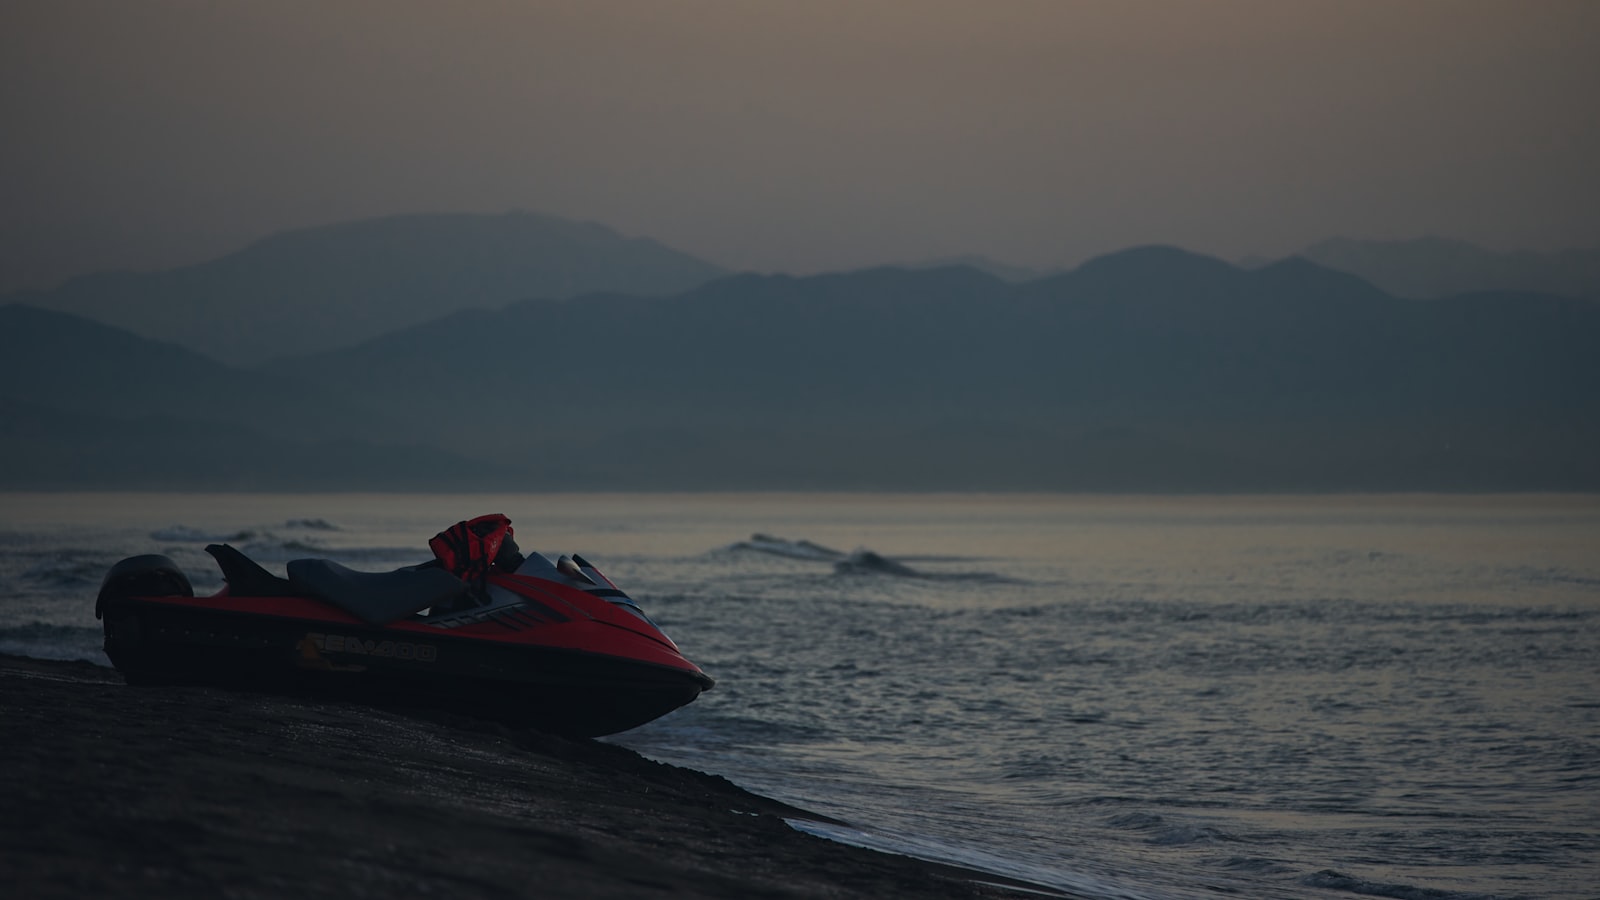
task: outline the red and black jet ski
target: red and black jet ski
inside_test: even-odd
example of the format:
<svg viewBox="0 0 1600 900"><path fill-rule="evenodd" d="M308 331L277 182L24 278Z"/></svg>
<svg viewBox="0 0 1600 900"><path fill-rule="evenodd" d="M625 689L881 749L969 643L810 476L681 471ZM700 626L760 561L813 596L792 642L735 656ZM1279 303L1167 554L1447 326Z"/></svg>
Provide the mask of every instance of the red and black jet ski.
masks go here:
<svg viewBox="0 0 1600 900"><path fill-rule="evenodd" d="M120 561L105 575L95 613L104 620L106 654L129 683L188 683L329 693L373 703L436 707L567 735L600 737L649 722L694 700L715 683L688 659L626 594L579 555L553 562L536 553L520 554L504 516L487 516L454 525L431 541L436 560L386 573L356 572L328 559L291 560L285 578L275 576L226 543L207 546L227 581L216 595L196 598L184 573L165 555L138 556Z"/></svg>

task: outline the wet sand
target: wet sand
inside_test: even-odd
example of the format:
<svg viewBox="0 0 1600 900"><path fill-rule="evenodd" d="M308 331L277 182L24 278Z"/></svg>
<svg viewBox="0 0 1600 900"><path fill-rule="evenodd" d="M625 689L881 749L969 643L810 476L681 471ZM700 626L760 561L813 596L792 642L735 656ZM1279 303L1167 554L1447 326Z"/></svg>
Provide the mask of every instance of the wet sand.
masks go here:
<svg viewBox="0 0 1600 900"><path fill-rule="evenodd" d="M115 672L98 666L0 656L0 882L13 897L596 897L1002 897L1039 895L981 873L850 847L795 831L783 819L822 818L749 793L718 777L650 761L629 750L597 741L571 740L449 716L419 716L364 707L206 688L126 686Z"/></svg>

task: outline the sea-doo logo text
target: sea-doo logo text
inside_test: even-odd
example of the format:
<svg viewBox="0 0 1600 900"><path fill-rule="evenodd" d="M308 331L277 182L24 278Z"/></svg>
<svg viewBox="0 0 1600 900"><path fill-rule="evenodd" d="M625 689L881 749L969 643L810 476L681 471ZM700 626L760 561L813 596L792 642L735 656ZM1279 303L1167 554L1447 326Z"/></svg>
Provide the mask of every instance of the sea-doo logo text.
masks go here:
<svg viewBox="0 0 1600 900"><path fill-rule="evenodd" d="M426 662L434 662L437 658L437 649L432 645L386 640L364 640L354 636L332 634L310 633L306 636L318 650Z"/></svg>

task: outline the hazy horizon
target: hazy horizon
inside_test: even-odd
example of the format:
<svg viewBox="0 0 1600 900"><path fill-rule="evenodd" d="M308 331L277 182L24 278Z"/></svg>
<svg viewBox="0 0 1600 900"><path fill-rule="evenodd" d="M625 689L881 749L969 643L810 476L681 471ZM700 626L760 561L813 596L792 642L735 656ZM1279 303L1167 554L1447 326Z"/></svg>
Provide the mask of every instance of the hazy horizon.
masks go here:
<svg viewBox="0 0 1600 900"><path fill-rule="evenodd" d="M532 211L608 225L733 269L803 273L976 254L1018 266L1061 267L1132 245L1166 243L1227 259L1283 255L1332 236L1396 240L1437 234L1501 250L1600 246L1600 123L1589 96L1600 81L1600 9L1596 4L1265 2L1075 4L1018 0L1001 4L899 0L782 5L715 0L428 4L416 2L244 5L18 0L0 14L0 65L8 140L0 153L0 290L50 286L71 275L109 268L151 269L203 261L282 230L399 213Z"/></svg>

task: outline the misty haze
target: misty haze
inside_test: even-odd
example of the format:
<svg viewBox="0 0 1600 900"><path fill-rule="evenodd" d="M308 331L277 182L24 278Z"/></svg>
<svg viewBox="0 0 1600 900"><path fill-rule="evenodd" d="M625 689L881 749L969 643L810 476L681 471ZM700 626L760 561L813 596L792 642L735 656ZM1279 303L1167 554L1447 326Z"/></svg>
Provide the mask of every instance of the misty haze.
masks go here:
<svg viewBox="0 0 1600 900"><path fill-rule="evenodd" d="M7 0L0 15L0 716L0 879L17 896L488 897L1415 898L1592 897L1600 849L1600 136L1600 2L1008 0L587 0L198 3L188 0Z"/></svg>

